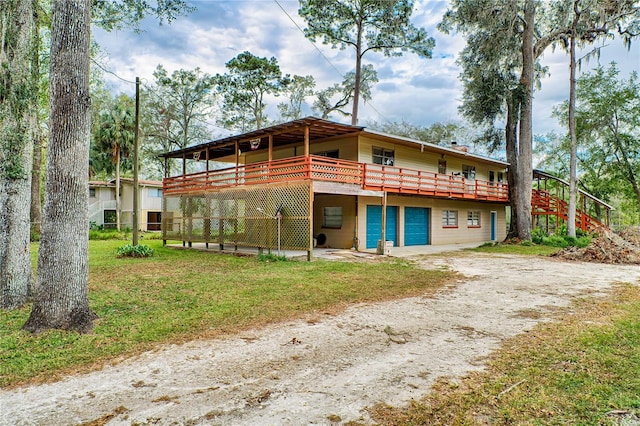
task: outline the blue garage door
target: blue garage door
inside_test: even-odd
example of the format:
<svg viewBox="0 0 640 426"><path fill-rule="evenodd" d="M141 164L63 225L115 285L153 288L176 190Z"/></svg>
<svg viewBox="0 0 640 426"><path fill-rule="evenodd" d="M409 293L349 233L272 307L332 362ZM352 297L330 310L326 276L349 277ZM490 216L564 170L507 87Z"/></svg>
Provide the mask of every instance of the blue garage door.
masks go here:
<svg viewBox="0 0 640 426"><path fill-rule="evenodd" d="M377 241L381 239L382 217L382 206L376 205L367 205L367 211L366 226L367 230L366 241L366 248L368 249L377 247ZM387 206L386 213L386 228L385 232L387 241L393 241L395 247L397 244L397 206Z"/></svg>
<svg viewBox="0 0 640 426"><path fill-rule="evenodd" d="M405 225L404 227L405 231L404 236L405 242L405 246L418 245L425 245L429 244L429 209L425 208L411 207L405 207Z"/></svg>

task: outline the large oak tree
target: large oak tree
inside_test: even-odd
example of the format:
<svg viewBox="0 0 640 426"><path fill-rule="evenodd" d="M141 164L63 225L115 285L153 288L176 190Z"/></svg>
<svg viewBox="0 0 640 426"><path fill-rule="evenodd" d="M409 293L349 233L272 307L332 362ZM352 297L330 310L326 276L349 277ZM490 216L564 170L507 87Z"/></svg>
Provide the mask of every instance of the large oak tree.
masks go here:
<svg viewBox="0 0 640 426"><path fill-rule="evenodd" d="M90 120L89 70L90 52L90 0L53 0L50 78L50 128L41 242L39 252L37 282L31 314L23 328L35 332L50 328L58 328L86 332L92 329L93 315L88 304L88 179Z"/></svg>
<svg viewBox="0 0 640 426"><path fill-rule="evenodd" d="M2 1L0 11L0 308L11 309L20 307L27 300L31 278L31 270L29 250L29 214L31 190L31 160L33 143L30 132L30 123L34 113L34 82L31 70L33 47L33 17L32 0Z"/></svg>

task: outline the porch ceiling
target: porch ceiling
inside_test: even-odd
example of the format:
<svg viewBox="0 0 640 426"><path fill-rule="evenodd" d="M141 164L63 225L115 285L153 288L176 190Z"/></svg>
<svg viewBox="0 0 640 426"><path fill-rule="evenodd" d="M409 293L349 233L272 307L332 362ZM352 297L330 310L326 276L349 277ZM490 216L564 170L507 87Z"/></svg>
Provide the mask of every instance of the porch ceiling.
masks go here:
<svg viewBox="0 0 640 426"><path fill-rule="evenodd" d="M307 117L301 119L257 130L239 135L231 136L191 147L162 154L159 157L172 158L198 158L202 160L207 158L207 150L209 159L219 158L235 154L235 143L238 142L241 151L246 152L251 151L250 140L260 139L260 150L267 147L269 135L273 138L273 146L275 147L304 142L305 128L309 127L309 137L310 141L345 135L362 131L365 127L337 123L313 117Z"/></svg>

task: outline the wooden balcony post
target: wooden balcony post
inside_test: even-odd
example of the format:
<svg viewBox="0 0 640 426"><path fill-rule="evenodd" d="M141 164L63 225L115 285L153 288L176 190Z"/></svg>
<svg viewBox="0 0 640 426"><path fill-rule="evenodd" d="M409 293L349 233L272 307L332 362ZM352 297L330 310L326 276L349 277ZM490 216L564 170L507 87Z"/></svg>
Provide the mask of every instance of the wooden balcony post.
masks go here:
<svg viewBox="0 0 640 426"><path fill-rule="evenodd" d="M268 161L271 162L272 160L273 139L273 135L270 134L268 138Z"/></svg>
<svg viewBox="0 0 640 426"><path fill-rule="evenodd" d="M239 142L237 139L235 142L235 185L239 185L239 178L238 174L239 162L240 153Z"/></svg>
<svg viewBox="0 0 640 426"><path fill-rule="evenodd" d="M309 126L305 126L304 141L304 154L307 158L310 154L310 147L309 149L310 141L310 134L309 136L310 131Z"/></svg>

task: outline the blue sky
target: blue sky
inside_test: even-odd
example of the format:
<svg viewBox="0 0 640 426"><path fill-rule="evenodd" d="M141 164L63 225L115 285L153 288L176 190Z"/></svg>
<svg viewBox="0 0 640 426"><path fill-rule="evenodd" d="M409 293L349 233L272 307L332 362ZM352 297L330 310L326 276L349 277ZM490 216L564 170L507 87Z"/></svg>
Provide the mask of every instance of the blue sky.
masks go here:
<svg viewBox="0 0 640 426"><path fill-rule="evenodd" d="M94 28L94 36L108 56L100 60L103 66L124 79L132 81L138 75L145 84L153 83L153 71L159 63L169 71L198 68L212 75L226 72L224 64L245 50L262 57L276 57L284 73L315 76L317 90L341 82L343 74L353 70L355 61L352 50L339 50L320 43L313 44L305 38L300 29L305 27L305 21L297 15L298 1L286 0L191 0L197 11L169 25L146 19L141 35L130 31L115 31L110 33ZM462 89L458 77L460 70L454 61L464 45L463 37L441 34L436 27L448 5L446 1L417 0L413 18L414 25L423 27L437 40L432 59L424 59L407 52L401 57L387 58L380 54L371 53L364 57L364 62L373 64L378 73L379 82L372 90L372 102L360 106L359 123L364 126L369 122L404 121L427 126L436 122L456 122L462 120L457 111ZM568 97L568 55L563 52L548 50L543 56L542 63L549 67L551 75L543 80L541 89L534 97L534 133L566 132L551 115L552 108ZM599 60L604 66L616 60L623 77L640 68L640 45L637 41L629 52L619 41L607 41ZM106 73L106 79L116 92L133 93L134 86ZM268 114L272 119L277 116L276 105L281 99L270 99ZM594 60L582 68L583 72L596 65ZM350 122L350 118L332 116L337 121ZM212 127L212 137L224 132Z"/></svg>

